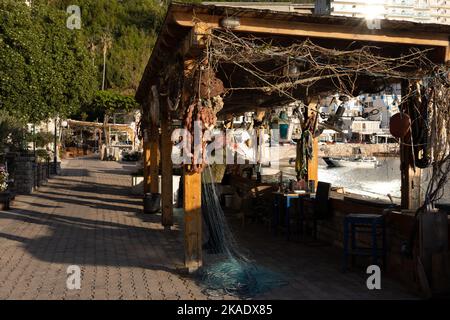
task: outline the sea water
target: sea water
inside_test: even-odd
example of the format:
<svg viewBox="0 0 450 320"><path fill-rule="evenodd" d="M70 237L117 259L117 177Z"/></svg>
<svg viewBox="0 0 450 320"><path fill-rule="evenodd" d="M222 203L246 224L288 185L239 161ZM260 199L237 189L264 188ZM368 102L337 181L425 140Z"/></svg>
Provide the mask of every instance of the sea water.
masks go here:
<svg viewBox="0 0 450 320"><path fill-rule="evenodd" d="M373 168L337 167L328 167L321 158L319 162L319 181L329 182L335 187L343 187L346 193L350 193L372 198L389 201L388 194L391 195L395 203L400 203L401 193L401 184L400 161L399 157L389 157L383 158L377 157L380 166ZM447 182L443 198L438 202L450 203L450 184ZM429 169L425 169L423 175L422 183L424 192L426 188L429 174ZM291 177L296 175L293 167L284 167L282 171Z"/></svg>

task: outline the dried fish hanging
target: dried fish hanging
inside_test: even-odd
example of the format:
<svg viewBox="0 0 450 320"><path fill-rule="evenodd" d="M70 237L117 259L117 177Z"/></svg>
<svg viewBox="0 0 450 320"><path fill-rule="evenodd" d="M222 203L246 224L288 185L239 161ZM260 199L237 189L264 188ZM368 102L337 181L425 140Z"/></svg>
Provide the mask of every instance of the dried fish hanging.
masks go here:
<svg viewBox="0 0 450 320"><path fill-rule="evenodd" d="M215 74L213 69L207 63L208 59L205 59L203 63L199 64L195 73L192 87L194 94L194 99L187 109L184 118L184 122L185 128L190 132L191 136L184 138L191 141L194 136L194 122L197 121L201 126L202 139L201 140L201 159L197 159L198 153L193 142L188 140L188 144L194 148L191 153L192 162L187 167L188 172L202 172L206 161L206 150L207 142L203 138L205 131L213 129L217 121L217 114L223 107L223 100L221 96L225 91L223 83Z"/></svg>

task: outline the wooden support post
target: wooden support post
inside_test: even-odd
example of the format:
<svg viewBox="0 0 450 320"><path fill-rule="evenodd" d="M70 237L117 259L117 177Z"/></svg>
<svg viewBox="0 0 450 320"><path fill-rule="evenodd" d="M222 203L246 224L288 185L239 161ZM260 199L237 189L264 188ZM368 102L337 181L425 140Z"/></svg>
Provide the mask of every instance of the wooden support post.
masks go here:
<svg viewBox="0 0 450 320"><path fill-rule="evenodd" d="M401 139L400 150L401 188L401 207L404 209L415 210L421 206L421 197L420 193L421 177L421 169L417 167L413 168L413 151L411 135L409 132L405 138ZM402 99L409 94L409 82L405 80L401 82L402 88ZM409 99L403 103L404 105L403 110L409 114L410 104Z"/></svg>
<svg viewBox="0 0 450 320"><path fill-rule="evenodd" d="M149 193L150 191L150 183L151 179L150 168L150 143L147 132L145 134L143 140L143 149L144 155L143 153L144 161L144 166L143 164L144 170L144 193Z"/></svg>
<svg viewBox="0 0 450 320"><path fill-rule="evenodd" d="M186 167L183 172L183 197L184 219L184 239L185 261L185 266L188 272L194 272L202 266L202 227L201 188L201 174L186 172ZM196 58L189 58L184 60L184 75L185 79L190 80L194 75L197 62ZM187 106L191 103L191 89L188 85L190 81L185 81L182 94L182 105Z"/></svg>
<svg viewBox="0 0 450 320"><path fill-rule="evenodd" d="M201 174L197 173L192 173L194 174L184 172L184 195L183 199L184 205L185 251L185 266L189 272L193 272L199 269L202 265L202 220L201 197Z"/></svg>
<svg viewBox="0 0 450 320"><path fill-rule="evenodd" d="M150 113L149 107L150 107L148 103L143 103L142 108L143 112L142 112L143 142L143 170L144 178L143 182L144 186L144 194L150 193L151 175L150 169L151 159L150 154L151 156L151 146L149 136L150 136L149 127L150 124L149 119L149 111Z"/></svg>
<svg viewBox="0 0 450 320"><path fill-rule="evenodd" d="M99 152L101 159L99 160L103 160L102 155L103 157L102 152L102 144L103 146L102 137L102 130L100 129L96 129L99 131L97 131L99 135L98 134L97 147L97 151Z"/></svg>
<svg viewBox="0 0 450 320"><path fill-rule="evenodd" d="M167 107L169 107L161 102L162 109L161 118L161 148L162 186L162 226L169 227L173 225L173 176L171 155L172 149L170 117Z"/></svg>
<svg viewBox="0 0 450 320"><path fill-rule="evenodd" d="M136 148L136 142L135 144L136 140L135 132L133 131L131 131L131 136L130 134L132 141L132 147L134 151Z"/></svg>
<svg viewBox="0 0 450 320"><path fill-rule="evenodd" d="M148 136L150 153L150 193L159 193L159 128L158 128L160 120L159 112L160 110L159 97L158 87L154 84L151 88L151 93L149 96L148 120L149 124Z"/></svg>
<svg viewBox="0 0 450 320"><path fill-rule="evenodd" d="M159 193L159 163L158 159L159 139L159 131L157 125L151 125L150 128L149 145L150 143L150 193Z"/></svg>
<svg viewBox="0 0 450 320"><path fill-rule="evenodd" d="M307 174L308 180L313 180L315 181L315 185L317 188L318 178L318 143L318 137L313 139L312 148L312 157L308 162L308 172ZM311 119L315 119L317 115L316 111L318 100L314 99L309 103L308 108L308 115ZM316 125L314 125L314 130L316 129Z"/></svg>
<svg viewBox="0 0 450 320"><path fill-rule="evenodd" d="M314 138L312 146L313 148L312 157L313 158L308 161L308 180L314 180L315 182L316 187L317 187L318 179L318 159L319 161L318 154L318 138Z"/></svg>
<svg viewBox="0 0 450 320"><path fill-rule="evenodd" d="M415 210L421 206L420 188L421 182L421 174L422 170L419 168L415 168L411 165L412 153L412 148L410 145L411 143L409 139L403 139L400 148L401 176L401 207L404 209Z"/></svg>

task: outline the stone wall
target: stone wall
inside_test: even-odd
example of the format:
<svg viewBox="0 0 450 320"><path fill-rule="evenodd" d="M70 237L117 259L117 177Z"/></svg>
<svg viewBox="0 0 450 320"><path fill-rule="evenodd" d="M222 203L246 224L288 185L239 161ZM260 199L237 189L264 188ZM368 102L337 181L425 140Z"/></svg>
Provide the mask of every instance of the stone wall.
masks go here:
<svg viewBox="0 0 450 320"><path fill-rule="evenodd" d="M35 158L32 156L25 156L17 155L9 160L13 165L11 166L12 170L12 177L14 180L11 190L13 194L30 194L34 190L41 186L45 185L48 181L49 176L55 174L53 162L47 163L35 163ZM57 174L60 173L61 164L57 162Z"/></svg>
<svg viewBox="0 0 450 320"><path fill-rule="evenodd" d="M344 144L331 144L319 145L319 157L330 156L337 156L348 157L353 155L354 148L359 148L363 156L375 156L379 155L390 156L395 156L399 154L399 144L395 143L395 144L390 143L388 144L357 144L348 143Z"/></svg>
<svg viewBox="0 0 450 320"><path fill-rule="evenodd" d="M319 157L324 157L328 156L333 157L349 157L353 155L354 148L359 148L363 156L395 157L399 155L399 144L395 143L385 144L373 144L338 143L334 144L320 144L318 153ZM280 146L279 150L280 160L282 161L286 161L290 159L295 159L296 155L296 145L285 144Z"/></svg>
<svg viewBox="0 0 450 320"><path fill-rule="evenodd" d="M35 178L34 162L35 158L28 156L17 156L14 160L14 180L15 192L18 194L29 194L33 191L35 183Z"/></svg>

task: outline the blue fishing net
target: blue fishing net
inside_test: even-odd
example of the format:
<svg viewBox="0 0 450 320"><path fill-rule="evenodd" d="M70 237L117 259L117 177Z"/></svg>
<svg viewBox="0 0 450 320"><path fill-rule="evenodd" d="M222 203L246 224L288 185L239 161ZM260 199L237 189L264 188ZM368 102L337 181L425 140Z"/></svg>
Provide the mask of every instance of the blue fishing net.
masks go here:
<svg viewBox="0 0 450 320"><path fill-rule="evenodd" d="M241 298L250 298L268 291L274 288L287 284L287 281L279 274L250 262L235 259L231 257L224 258L220 261L214 262L206 266L200 272L202 283L205 292L210 295L220 295L225 294L237 296Z"/></svg>
<svg viewBox="0 0 450 320"><path fill-rule="evenodd" d="M241 298L250 298L269 291L273 288L288 284L284 276L258 265L246 257L248 256L239 250L235 239L226 219L218 198L215 184L209 183L204 183L202 189L202 207L204 219L208 221L208 225L205 231L207 237L215 243L214 247L216 252L206 255L205 264L198 274L200 280L200 284L208 295L221 295L225 294L237 296ZM204 170L210 170L206 173L212 175L211 169L208 167Z"/></svg>

